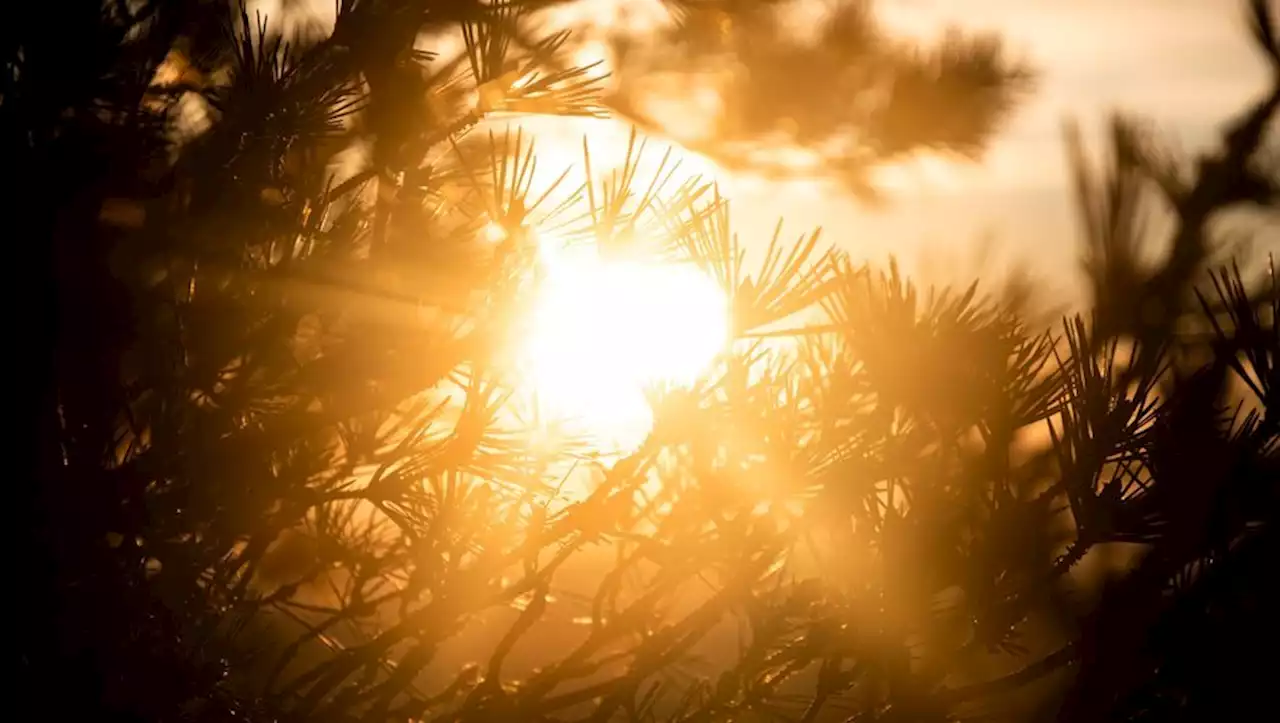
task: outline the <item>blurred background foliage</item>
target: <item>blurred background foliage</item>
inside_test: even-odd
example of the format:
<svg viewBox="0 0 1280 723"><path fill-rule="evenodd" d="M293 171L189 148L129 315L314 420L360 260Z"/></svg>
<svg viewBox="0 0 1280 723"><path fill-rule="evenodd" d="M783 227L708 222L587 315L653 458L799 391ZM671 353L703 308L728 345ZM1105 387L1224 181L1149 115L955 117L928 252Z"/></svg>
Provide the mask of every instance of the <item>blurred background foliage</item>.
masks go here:
<svg viewBox="0 0 1280 723"><path fill-rule="evenodd" d="M218 0L16 5L3 29L0 124L11 187L4 200L22 256L15 381L20 390L13 627L18 707L50 718L149 721L613 720L656 721L1244 720L1273 712L1280 415L1280 294L1272 264L1257 277L1220 263L1217 215L1243 207L1274 210L1280 183L1267 141L1280 100L1280 47L1267 1L1244 3L1251 41L1275 73L1256 104L1227 119L1220 147L1198 159L1173 156L1135 119L1117 117L1101 164L1068 132L1092 310L1050 325L1027 310L1030 291L918 288L896 269L858 264L815 234L738 240L715 185L696 178L668 183L669 163L642 174L639 134L618 168L597 168L587 147L578 179L534 184L535 140L508 125L526 115L621 115L649 134L670 136L731 169L833 175L874 200L865 170L913 151L938 150L975 158L1034 77L989 38L952 33L936 48L909 47L879 33L867 3L840 2L806 39L783 35L770 2L672 2L661 30L617 41L612 81L574 63L572 34L540 30L540 14L562 4L529 0L337 0L331 21L287 22ZM653 426L634 447L609 456L520 413L511 344L539 287L538 237L549 229L611 257L691 264L716 282L730 301L732 340L695 383L649 390ZM673 75L716 100L707 128L694 134L646 109L647 79ZM1151 203L1173 213L1163 258L1143 258ZM808 150L817 164L774 163L769 150Z"/></svg>
<svg viewBox="0 0 1280 723"><path fill-rule="evenodd" d="M747 3L730 0L672 0L668 3L679 22L640 38L622 31L610 43L619 86L607 101L621 113L653 131L668 134L727 169L746 170L772 177L832 178L866 202L880 199L870 174L878 166L922 152L943 153L955 159L976 160L1019 101L1034 85L1035 74L1028 64L1011 57L998 36L950 29L929 47L887 35L876 21L873 2L847 0L821 7L780 0ZM698 110L665 117L660 102L673 94L672 86Z"/></svg>

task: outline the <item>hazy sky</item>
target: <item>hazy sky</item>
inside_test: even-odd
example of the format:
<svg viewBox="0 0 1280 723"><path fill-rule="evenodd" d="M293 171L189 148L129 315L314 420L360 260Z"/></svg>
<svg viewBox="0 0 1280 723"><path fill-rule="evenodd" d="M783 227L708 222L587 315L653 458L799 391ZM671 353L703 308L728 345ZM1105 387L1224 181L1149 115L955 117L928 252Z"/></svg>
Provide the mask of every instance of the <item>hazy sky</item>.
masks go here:
<svg viewBox="0 0 1280 723"><path fill-rule="evenodd" d="M1041 74L1039 86L980 164L897 174L890 209L871 212L830 190L729 183L739 227L749 238L756 227L766 234L781 215L795 231L822 224L828 237L856 254L880 259L892 251L910 265L918 258L949 269L970 254L976 239L986 234L1005 255L1032 261L1038 268L1060 276L1068 287L1078 250L1066 179L1061 133L1063 119L1074 116L1089 130L1100 128L1113 108L1141 113L1188 149L1212 142L1220 122L1266 89L1266 72L1246 38L1244 0L877 0L880 18L896 31L933 38L948 25L1001 33L1014 53L1028 60ZM540 150L567 163L578 157L581 135L588 125L542 118L532 123L539 131ZM592 0L569 7L576 19L616 20L616 7L652 8L657 0ZM625 128L610 123L590 125L589 135L608 147L607 136L625 139ZM258 0L266 8L280 0Z"/></svg>
<svg viewBox="0 0 1280 723"><path fill-rule="evenodd" d="M1006 38L1012 50L1031 61L1043 74L1039 88L979 166L916 180L895 192L895 202L889 212L869 213L839 199L808 200L772 194L751 202L752 209L822 222L842 244L878 257L891 250L910 259L917 241L925 244L927 260L962 258L976 236L990 231L999 247L1034 261L1040 269L1071 271L1078 250L1067 190L1061 131L1063 119L1076 116L1087 128L1098 128L1113 108L1135 111L1151 118L1190 149L1212 142L1220 121L1267 88L1265 69L1245 39L1244 3L1233 0L881 0L878 8L887 24L930 37L948 23L976 30L996 30Z"/></svg>
<svg viewBox="0 0 1280 723"><path fill-rule="evenodd" d="M966 272L955 263L969 260L979 236L992 239L996 264L1003 258L1030 261L1038 270L1058 278L1063 291L1072 287L1079 247L1068 193L1062 130L1064 119L1077 118L1088 132L1101 129L1112 110L1135 112L1153 121L1163 133L1190 151L1212 142L1221 122L1266 89L1266 70L1247 40L1244 0L878 0L876 7L883 22L895 31L931 39L950 26L1002 34L1014 54L1029 61L1040 73L1040 85L979 164L896 172L890 208L870 212L832 190L757 184L728 183L738 227L746 237L768 233L780 215L794 231L821 224L829 238L858 255L882 259L892 252L913 267L918 259L942 271ZM593 10L604 20L611 4L633 7L653 0L598 0L577 9Z"/></svg>

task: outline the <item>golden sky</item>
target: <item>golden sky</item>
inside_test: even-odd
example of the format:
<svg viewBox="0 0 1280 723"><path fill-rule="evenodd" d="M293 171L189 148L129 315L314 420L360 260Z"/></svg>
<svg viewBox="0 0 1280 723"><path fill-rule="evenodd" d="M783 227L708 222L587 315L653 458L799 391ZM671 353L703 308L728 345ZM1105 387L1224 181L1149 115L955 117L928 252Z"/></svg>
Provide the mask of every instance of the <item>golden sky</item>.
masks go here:
<svg viewBox="0 0 1280 723"><path fill-rule="evenodd" d="M959 166L939 164L888 173L891 207L876 211L861 208L837 189L820 189L811 184L780 185L761 182L726 182L726 192L733 201L739 229L770 231L779 215L795 233L822 224L828 238L857 255L880 259L893 252L911 269L919 259L945 271L968 259L978 237L990 237L999 258L1024 259L1059 278L1064 291L1073 285L1061 271L1073 271L1078 249L1067 190L1061 132L1063 119L1077 117L1087 130L1099 128L1113 108L1139 112L1157 122L1161 130L1191 150L1213 141L1218 124L1265 88L1265 70L1245 38L1244 3L1238 0L877 0L881 21L898 32L932 38L950 24L969 30L999 32L1015 54L1029 60L1041 73L1039 87L979 165ZM593 150L625 140L626 130L614 124L541 119L531 124L539 131L539 146L556 166L577 158L582 131L599 141ZM577 21L608 23L619 20L618 8L628 9L626 22L634 28L651 15L659 0L586 0L563 11ZM258 0L266 10L280 0ZM826 0L800 0L820 8Z"/></svg>
<svg viewBox="0 0 1280 723"><path fill-rule="evenodd" d="M756 183L729 183L739 228L769 230L780 215L794 231L822 224L829 238L857 254L880 259L893 252L911 268L919 259L943 274L971 256L975 241L984 235L993 241L996 264L1002 257L1023 260L1061 280L1062 291L1070 291L1078 248L1068 192L1061 134L1063 120L1076 117L1088 132L1100 128L1111 110L1134 111L1156 122L1159 129L1189 151L1213 142L1220 122L1266 89L1265 69L1246 40L1244 3L1236 0L879 0L876 6L883 23L900 32L931 39L950 23L969 30L999 32L1015 55L1029 60L1041 73L1039 87L978 166L933 165L890 173L893 204L886 210L863 209L835 189ZM609 18L611 6L641 7L653 0L593 0L584 10L600 19Z"/></svg>
<svg viewBox="0 0 1280 723"><path fill-rule="evenodd" d="M1029 59L1043 74L1037 91L994 145L980 167L963 168L905 185L895 193L894 209L870 215L839 199L828 199L796 217L818 217L846 243L874 254L892 251L908 256L911 245L924 244L928 258L963 256L968 241L989 231L997 245L1049 272L1072 267L1077 248L1065 181L1066 173L1060 132L1063 119L1076 116L1088 128L1096 128L1113 108L1148 115L1189 150L1213 141L1219 121L1265 89L1265 69L1245 40L1243 3L1227 0L881 0L878 6L884 22L928 38L947 22L969 29L998 31L1016 54Z"/></svg>

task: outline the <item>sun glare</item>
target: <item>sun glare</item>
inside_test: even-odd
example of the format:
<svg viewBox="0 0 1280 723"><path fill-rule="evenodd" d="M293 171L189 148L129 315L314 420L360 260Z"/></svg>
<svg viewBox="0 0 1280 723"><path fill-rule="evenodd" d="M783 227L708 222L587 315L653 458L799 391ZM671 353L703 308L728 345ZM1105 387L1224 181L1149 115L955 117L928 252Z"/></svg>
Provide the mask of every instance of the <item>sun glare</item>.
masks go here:
<svg viewBox="0 0 1280 723"><path fill-rule="evenodd" d="M715 282L691 266L671 263L601 260L592 248L566 249L550 240L539 245L544 249L545 275L531 316L523 349L527 376L540 408L555 417L572 418L601 443L620 449L635 446L649 430L651 414L643 392L647 386L662 383L687 385L705 370L728 341L728 316L725 296Z"/></svg>

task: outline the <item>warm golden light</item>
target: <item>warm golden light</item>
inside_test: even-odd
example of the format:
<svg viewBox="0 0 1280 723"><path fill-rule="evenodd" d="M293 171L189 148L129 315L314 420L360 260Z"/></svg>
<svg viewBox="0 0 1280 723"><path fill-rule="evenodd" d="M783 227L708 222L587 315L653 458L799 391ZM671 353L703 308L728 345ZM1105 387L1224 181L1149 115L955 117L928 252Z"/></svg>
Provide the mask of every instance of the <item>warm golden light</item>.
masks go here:
<svg viewBox="0 0 1280 723"><path fill-rule="evenodd" d="M544 275L523 348L526 374L541 407L553 416L573 418L602 442L622 449L635 445L649 432L650 414L643 390L654 383L688 384L704 371L727 342L728 320L726 298L716 283L693 267L671 263L601 260L593 248L567 249L553 241L543 241Z"/></svg>

